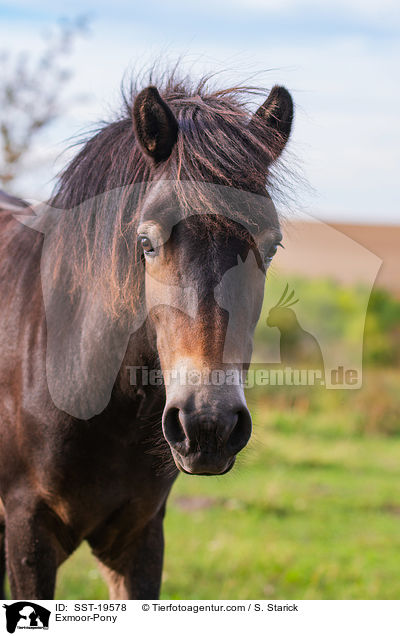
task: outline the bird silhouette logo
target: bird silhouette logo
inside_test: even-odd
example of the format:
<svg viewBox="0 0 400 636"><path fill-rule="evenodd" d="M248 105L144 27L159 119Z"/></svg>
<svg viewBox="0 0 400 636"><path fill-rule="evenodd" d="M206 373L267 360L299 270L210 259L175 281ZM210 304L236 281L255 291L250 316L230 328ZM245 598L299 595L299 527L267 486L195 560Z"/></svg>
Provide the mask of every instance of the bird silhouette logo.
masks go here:
<svg viewBox="0 0 400 636"><path fill-rule="evenodd" d="M281 365L288 366L298 369L317 369L323 371L324 367L322 352L318 342L316 338L302 327L295 312L292 307L298 303L300 299L296 299L294 290L289 292L288 282L277 304L270 309L266 322L269 328L277 327L280 332L280 349Z"/></svg>

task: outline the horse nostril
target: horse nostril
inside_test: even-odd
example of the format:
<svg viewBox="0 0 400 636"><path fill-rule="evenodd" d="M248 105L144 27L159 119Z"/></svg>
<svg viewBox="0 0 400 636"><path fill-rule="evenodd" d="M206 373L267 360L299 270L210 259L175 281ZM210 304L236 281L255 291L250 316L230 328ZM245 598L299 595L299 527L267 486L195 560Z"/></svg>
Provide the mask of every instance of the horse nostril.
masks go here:
<svg viewBox="0 0 400 636"><path fill-rule="evenodd" d="M246 445L250 438L252 430L252 422L250 414L247 408L242 408L237 414L237 421L227 441L227 447L232 454L233 455L237 454Z"/></svg>
<svg viewBox="0 0 400 636"><path fill-rule="evenodd" d="M175 446L181 444L187 440L186 436L179 417L179 408L169 408L164 415L163 420L163 427L164 435L167 441L171 446Z"/></svg>
<svg viewBox="0 0 400 636"><path fill-rule="evenodd" d="M201 452L209 455L213 454L227 454L231 456L236 455L247 443L251 435L252 426L250 414L246 406L237 411L232 410L229 414L204 412L187 414L174 405L165 409L162 422L164 437L172 449L182 456L186 456L192 453Z"/></svg>

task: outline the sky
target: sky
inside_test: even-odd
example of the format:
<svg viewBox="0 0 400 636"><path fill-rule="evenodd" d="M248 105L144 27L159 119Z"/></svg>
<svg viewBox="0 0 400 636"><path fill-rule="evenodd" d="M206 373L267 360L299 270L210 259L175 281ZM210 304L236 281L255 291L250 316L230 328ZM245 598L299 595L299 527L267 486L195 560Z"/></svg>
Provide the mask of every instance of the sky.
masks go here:
<svg viewBox="0 0 400 636"><path fill-rule="evenodd" d="M397 79L400 57L400 4L394 1L331 0L316 2L301 0L205 0L201 2L141 0L70 0L64 8L49 0L10 0L0 4L0 49L15 52L26 50L35 56L41 48L41 34L61 17L88 16L90 25L88 33L77 42L69 63L73 74L65 93L65 112L38 139L24 177L18 181L19 194L28 198L42 198L48 195L56 175L71 155L65 150L74 136L91 127L96 121L110 117L120 104L120 86L123 76L150 64L157 58L172 64L181 56L183 67L196 77L205 72L222 71L217 83L223 87L248 81L268 89L277 83L285 85L291 92L296 106L295 122L286 160L296 166L304 180L297 185L292 213L306 212L322 220L367 223L400 223L399 173L400 145L399 113L400 109L400 85Z"/></svg>

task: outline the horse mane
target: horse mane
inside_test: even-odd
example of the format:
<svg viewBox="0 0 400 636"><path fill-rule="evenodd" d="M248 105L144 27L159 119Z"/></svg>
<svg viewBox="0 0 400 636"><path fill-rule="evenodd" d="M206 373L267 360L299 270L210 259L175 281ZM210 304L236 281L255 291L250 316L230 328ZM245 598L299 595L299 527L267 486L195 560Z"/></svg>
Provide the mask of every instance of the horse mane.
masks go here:
<svg viewBox="0 0 400 636"><path fill-rule="evenodd" d="M83 201L107 191L142 181L151 181L156 174L159 179L161 173L168 173L168 178L173 180L188 179L194 182L206 181L232 187L259 190L262 183L274 188L274 181L266 171L266 166L273 160L269 150L261 143L256 125L249 129L248 124L253 112L254 97L258 95L265 96L267 91L253 86L238 86L222 89L209 88L210 76L205 76L195 83L187 76L179 78L175 69L169 74L162 74L158 80L152 70L149 77L138 82L131 82L128 89L122 89L123 106L114 121L102 123L89 138L83 139L83 147L61 174L50 202L66 208L74 207ZM144 156L135 139L132 118L133 104L140 90L149 83L156 85L162 98L170 105L178 121L181 133L170 157L159 170ZM259 127L265 138L265 124L261 121Z"/></svg>
<svg viewBox="0 0 400 636"><path fill-rule="evenodd" d="M55 285L66 258L72 267L71 282L72 291L78 289L83 280L104 286L105 301L117 317L123 309L134 310L141 284L140 256L137 251L138 191L143 195L149 184L160 179L168 179L175 183L188 182L195 188L200 184L211 183L265 195L265 187L273 187L272 173L267 168L272 162L271 152L261 141L265 136L265 124L259 120L263 129L258 135L257 124L249 128L248 124L254 109L253 101L256 95L265 95L265 91L252 87L238 86L225 89L211 89L208 76L194 84L188 77L178 78L176 70L157 79L152 74L142 85L154 84L177 118L180 130L177 142L169 158L158 166L145 157L135 137L132 115L134 101L142 86L137 82L124 91L122 110L114 121L103 123L84 143L82 148L61 174L49 204L66 212L61 214L57 235L52 243L55 259ZM188 205L186 190L178 188L177 194L183 208ZM120 193L116 202L115 191Z"/></svg>

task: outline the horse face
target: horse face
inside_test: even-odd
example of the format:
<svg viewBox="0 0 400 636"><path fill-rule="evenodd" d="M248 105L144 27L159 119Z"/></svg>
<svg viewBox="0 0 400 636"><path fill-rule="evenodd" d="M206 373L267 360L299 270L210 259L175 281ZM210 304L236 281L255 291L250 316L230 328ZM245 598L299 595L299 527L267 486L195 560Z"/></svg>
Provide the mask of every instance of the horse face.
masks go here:
<svg viewBox="0 0 400 636"><path fill-rule="evenodd" d="M247 407L243 389L244 374L251 357L253 332L261 311L264 289L266 265L259 247L248 231L235 221L205 214L190 216L179 221L170 227L161 214L152 216L148 213L138 228L138 240L143 252L146 274L145 281L146 299L150 320L156 331L157 347L166 387L166 403L162 419L163 431L178 469L191 474L224 474L233 466L236 454L247 444L251 434L251 418ZM268 253L274 251L277 241L277 218L274 218L264 243Z"/></svg>
<svg viewBox="0 0 400 636"><path fill-rule="evenodd" d="M194 196L185 199L185 212L172 222L165 223L165 210L170 210L173 217L179 207L158 188L151 204L147 201L138 234L145 260L147 309L156 332L158 352L166 386L166 403L163 415L163 431L179 470L194 474L223 474L233 466L236 454L248 443L251 432L251 420L240 381L227 381L247 367L251 356L253 332L261 310L266 268L281 238L275 210L265 216L264 236L255 241L251 233L246 233L237 221L253 216L252 202L247 198L239 216L231 215L239 200L221 202L225 213L199 193L199 183L224 184L236 183L245 194L263 189L265 203L265 184L268 167L280 155L289 137L293 115L292 99L286 89L276 86L248 123L243 126L242 117L240 131L232 124L234 117L232 108L216 116L215 106L210 107L205 117L196 117L196 110L188 124L182 111L180 120L175 117L173 101L168 105L151 85L136 97L132 114L135 136L143 152L156 168L156 174L178 179L180 193L187 178L193 186ZM235 179L224 172L234 144L241 147L235 167ZM199 164L198 147L200 141L206 142L207 150ZM254 225L259 233L261 226L257 220ZM217 214L210 219L210 211Z"/></svg>

